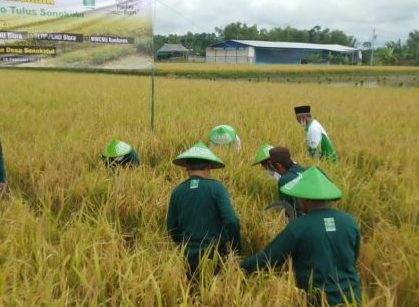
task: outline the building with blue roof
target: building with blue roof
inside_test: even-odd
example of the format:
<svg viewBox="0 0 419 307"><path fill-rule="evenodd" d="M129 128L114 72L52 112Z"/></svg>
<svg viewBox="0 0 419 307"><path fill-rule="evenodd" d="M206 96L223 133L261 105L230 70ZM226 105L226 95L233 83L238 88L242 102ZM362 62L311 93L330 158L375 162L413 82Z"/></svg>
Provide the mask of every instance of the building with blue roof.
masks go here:
<svg viewBox="0 0 419 307"><path fill-rule="evenodd" d="M343 63L352 64L359 64L362 60L362 55L360 50L355 48L334 44L315 44L307 43L285 42L257 41L249 40L230 40L211 45L206 50L206 62L214 64L292 64L319 63L328 64L338 60Z"/></svg>

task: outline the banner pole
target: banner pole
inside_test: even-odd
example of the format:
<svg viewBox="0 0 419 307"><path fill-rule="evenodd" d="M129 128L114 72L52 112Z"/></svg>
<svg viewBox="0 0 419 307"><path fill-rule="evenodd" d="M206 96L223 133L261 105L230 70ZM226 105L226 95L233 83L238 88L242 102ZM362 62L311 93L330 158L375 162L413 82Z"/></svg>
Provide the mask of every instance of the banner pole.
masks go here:
<svg viewBox="0 0 419 307"><path fill-rule="evenodd" d="M155 75L154 68L153 66L151 73L151 130L154 131L155 113Z"/></svg>
<svg viewBox="0 0 419 307"><path fill-rule="evenodd" d="M152 15L152 24L151 31L152 35L151 46L153 62L153 64L151 72L151 119L150 117L151 130L154 131L155 123L155 55L154 34L154 25L156 18L156 4L154 0L151 1Z"/></svg>

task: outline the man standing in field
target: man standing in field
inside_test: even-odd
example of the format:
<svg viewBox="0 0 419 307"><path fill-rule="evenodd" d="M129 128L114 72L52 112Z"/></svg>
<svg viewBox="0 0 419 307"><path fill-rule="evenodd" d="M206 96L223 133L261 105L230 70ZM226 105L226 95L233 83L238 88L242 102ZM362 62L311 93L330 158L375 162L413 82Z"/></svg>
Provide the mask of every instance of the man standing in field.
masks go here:
<svg viewBox="0 0 419 307"><path fill-rule="evenodd" d="M300 205L306 214L290 222L280 234L266 247L258 253L241 261L240 266L245 270L250 272L270 266L281 266L289 255L292 259L293 269L296 276L297 287L307 291L315 304L319 304L321 295L318 290L324 291L329 304L334 305L345 303L360 304L360 292L359 279L356 267L360 244L360 235L358 227L353 218L349 215L329 207L329 201L341 199L342 194L338 187L333 184L325 174L315 167L311 167L296 178L283 186L280 192L293 197L298 198Z"/></svg>
<svg viewBox="0 0 419 307"><path fill-rule="evenodd" d="M0 198L6 189L7 185L6 180L6 174L4 164L2 148L1 141L0 142Z"/></svg>
<svg viewBox="0 0 419 307"><path fill-rule="evenodd" d="M331 141L322 125L316 120L312 118L311 113L311 106L299 106L294 108L297 121L304 127L306 134L306 143L309 154L313 157L324 158L334 162L338 160L337 154L333 146Z"/></svg>
<svg viewBox="0 0 419 307"><path fill-rule="evenodd" d="M209 257L213 257L214 251L218 251L220 255L225 255L227 251L227 243L230 242L233 249L240 249L240 224L232 206L228 192L220 182L209 178L211 169L223 168L225 166L222 160L213 154L203 143L199 142L191 148L174 159L173 163L186 168L189 178L174 189L171 195L167 218L167 229L174 242L179 245L185 245L185 255L189 264L189 272L191 277L198 268L201 256L204 252L208 252Z"/></svg>

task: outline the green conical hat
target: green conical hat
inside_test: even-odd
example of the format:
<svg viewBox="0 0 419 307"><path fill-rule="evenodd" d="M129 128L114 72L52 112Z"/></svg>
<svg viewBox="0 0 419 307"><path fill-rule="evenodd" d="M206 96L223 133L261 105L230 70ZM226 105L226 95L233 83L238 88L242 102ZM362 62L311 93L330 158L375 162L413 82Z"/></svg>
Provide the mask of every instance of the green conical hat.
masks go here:
<svg viewBox="0 0 419 307"><path fill-rule="evenodd" d="M213 169L218 168L222 168L225 166L223 161L210 151L210 149L201 141L196 144L186 151L177 156L172 162L177 165L186 167L188 160L192 159L208 161L210 162L210 167Z"/></svg>
<svg viewBox="0 0 419 307"><path fill-rule="evenodd" d="M110 144L108 144L106 148L103 150L102 154L104 157L111 158L122 156L127 154L132 151L132 146L126 143L116 139L113 139Z"/></svg>
<svg viewBox="0 0 419 307"><path fill-rule="evenodd" d="M269 144L265 143L259 148L259 149L257 152L253 162L252 165L253 166L262 162L270 158L269 150L275 147Z"/></svg>
<svg viewBox="0 0 419 307"><path fill-rule="evenodd" d="M316 167L310 167L296 178L286 184L280 188L280 191L285 194L293 197L312 200L336 200L342 198L342 193L340 189L321 171Z"/></svg>
<svg viewBox="0 0 419 307"><path fill-rule="evenodd" d="M209 133L209 137L210 143L217 145L225 145L235 143L237 134L234 128L228 125L221 125L214 127Z"/></svg>

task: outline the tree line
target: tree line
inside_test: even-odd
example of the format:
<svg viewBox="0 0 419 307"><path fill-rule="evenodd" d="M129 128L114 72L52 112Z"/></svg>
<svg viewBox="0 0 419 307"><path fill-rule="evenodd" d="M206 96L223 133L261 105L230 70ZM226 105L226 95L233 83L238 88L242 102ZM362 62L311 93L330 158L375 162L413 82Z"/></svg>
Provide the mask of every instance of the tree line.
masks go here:
<svg viewBox="0 0 419 307"><path fill-rule="evenodd" d="M181 44L190 50L195 54L201 56L205 56L205 50L209 45L232 39L241 40L252 40L275 41L326 44L338 44L358 48L362 50L364 64L401 65L419 65L419 31L415 30L409 33L407 41L403 43L399 39L397 42L391 41L386 43L384 47L376 48L373 50L371 42L358 42L356 38L339 30L324 29L317 25L308 30L306 29L301 30L288 26L284 28L278 27L270 29L259 29L257 25L249 25L239 22L234 22L220 28L216 27L214 33L195 33L189 32L184 35L178 35L174 34L166 35L155 35L154 40L155 52L165 43ZM371 63L371 56L374 58Z"/></svg>
<svg viewBox="0 0 419 307"><path fill-rule="evenodd" d="M404 44L400 39L397 41L392 41L386 42L384 47L378 48L373 52L363 52L363 61L370 64L393 65L419 65L419 33L418 29L413 31L409 32L408 37ZM371 42L364 42L363 44L364 50L371 50ZM371 62L371 57L373 58Z"/></svg>

